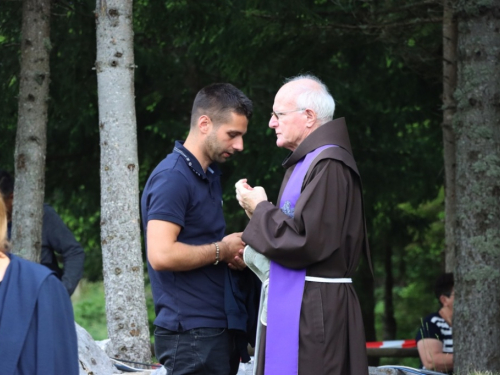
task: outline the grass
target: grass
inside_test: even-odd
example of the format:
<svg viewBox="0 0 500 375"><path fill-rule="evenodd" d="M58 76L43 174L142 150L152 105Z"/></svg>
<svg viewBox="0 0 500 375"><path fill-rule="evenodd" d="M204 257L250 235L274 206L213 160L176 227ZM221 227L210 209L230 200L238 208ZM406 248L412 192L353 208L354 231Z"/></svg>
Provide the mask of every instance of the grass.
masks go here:
<svg viewBox="0 0 500 375"><path fill-rule="evenodd" d="M76 322L81 326L87 330L94 340L102 340L107 338L108 336L106 321L105 301L103 283L101 282L90 283L85 280L81 280L77 289L71 298Z"/></svg>

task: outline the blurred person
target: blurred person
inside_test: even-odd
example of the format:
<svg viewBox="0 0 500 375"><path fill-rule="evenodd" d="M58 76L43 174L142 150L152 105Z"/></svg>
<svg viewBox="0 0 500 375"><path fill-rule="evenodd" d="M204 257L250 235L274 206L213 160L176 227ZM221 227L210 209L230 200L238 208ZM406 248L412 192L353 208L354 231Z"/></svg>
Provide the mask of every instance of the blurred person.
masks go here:
<svg viewBox="0 0 500 375"><path fill-rule="evenodd" d="M83 273L85 255L82 247L76 240L74 236L53 208L45 203L43 207L42 232L42 242L40 263L53 271L62 282L70 295L72 295L82 277ZM14 180L8 172L0 169L0 192L4 199L7 211L8 225L8 239L11 239L12 219L12 212L14 196ZM63 268L61 269L58 262L58 255L62 260Z"/></svg>
<svg viewBox="0 0 500 375"><path fill-rule="evenodd" d="M436 371L445 372L449 374L453 374L453 349L452 326L454 295L454 278L453 273L444 273L436 280L434 292L437 299L440 305L440 309L424 318L416 336L417 346L420 359L424 369Z"/></svg>
<svg viewBox="0 0 500 375"><path fill-rule="evenodd" d="M239 89L228 83L216 83L203 88L198 92L193 103L189 133L185 142L176 141L173 150L152 172L145 186L141 200L141 209L148 263L156 316L155 323L155 354L161 364L173 375L188 374L227 375L237 373L239 358L233 334L229 329L229 316L225 304L229 301L226 297L228 268L241 269L246 268L241 258L243 246L240 233L225 235L225 227L220 170L217 163L222 163L235 153L243 150L243 140L252 111L252 103Z"/></svg>
<svg viewBox="0 0 500 375"><path fill-rule="evenodd" d="M0 374L5 375L37 375L60 374L79 375L78 349L77 338L71 302L66 290L54 272L43 266L26 260L9 253L6 239L7 225L7 214L3 199L0 195Z"/></svg>
<svg viewBox="0 0 500 375"><path fill-rule="evenodd" d="M270 260L267 305L260 308L268 313L260 316L256 353L256 373L270 375L281 374L322 375L368 375L368 367L364 329L360 306L351 279L364 252L370 262L363 207L361 181L353 155L344 118L333 119L335 103L326 86L315 75L292 77L276 94L269 124L276 134L276 145L292 151L282 164L286 170L276 206L268 201L266 191L261 187L251 187L245 178L236 183L237 199L251 219L241 237L250 247L245 248L244 258L248 266L254 269L247 254L252 248ZM260 279L266 284L267 270L257 269Z"/></svg>

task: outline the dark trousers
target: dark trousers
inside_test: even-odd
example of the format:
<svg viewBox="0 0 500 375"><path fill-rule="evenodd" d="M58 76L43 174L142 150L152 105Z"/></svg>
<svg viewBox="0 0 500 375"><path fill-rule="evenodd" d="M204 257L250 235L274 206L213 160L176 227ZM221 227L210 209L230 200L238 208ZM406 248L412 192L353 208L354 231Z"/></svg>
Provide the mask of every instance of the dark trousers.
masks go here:
<svg viewBox="0 0 500 375"><path fill-rule="evenodd" d="M239 356L236 350L232 333L224 328L197 328L181 332L171 331L167 329L157 326L154 333L155 339L155 353L158 360L166 369L168 375L234 375L237 373L239 364Z"/></svg>

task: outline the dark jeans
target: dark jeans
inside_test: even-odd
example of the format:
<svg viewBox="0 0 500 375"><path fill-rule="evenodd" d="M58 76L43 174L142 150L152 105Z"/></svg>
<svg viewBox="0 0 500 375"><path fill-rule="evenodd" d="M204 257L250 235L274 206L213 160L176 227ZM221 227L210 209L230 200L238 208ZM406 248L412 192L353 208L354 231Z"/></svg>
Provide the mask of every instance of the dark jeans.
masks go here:
<svg viewBox="0 0 500 375"><path fill-rule="evenodd" d="M180 332L171 331L161 327L156 327L154 335L155 337L155 354L157 359L166 369L168 375L233 375L237 373L239 362L239 357L234 345L233 335L227 329L221 328L196 328L191 330Z"/></svg>

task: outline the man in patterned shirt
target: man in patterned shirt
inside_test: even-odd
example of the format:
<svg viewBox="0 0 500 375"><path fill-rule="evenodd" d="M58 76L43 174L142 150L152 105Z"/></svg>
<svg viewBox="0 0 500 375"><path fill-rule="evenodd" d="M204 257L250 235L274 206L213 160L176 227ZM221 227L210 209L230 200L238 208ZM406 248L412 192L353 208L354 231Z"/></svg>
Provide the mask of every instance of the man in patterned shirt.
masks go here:
<svg viewBox="0 0 500 375"><path fill-rule="evenodd" d="M436 371L444 372L449 374L453 374L453 352L452 323L454 296L454 284L453 273L445 273L440 276L436 282L435 289L435 294L441 306L438 312L433 313L429 315L424 319L416 337L418 351L423 368Z"/></svg>

